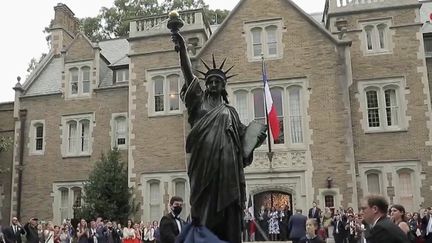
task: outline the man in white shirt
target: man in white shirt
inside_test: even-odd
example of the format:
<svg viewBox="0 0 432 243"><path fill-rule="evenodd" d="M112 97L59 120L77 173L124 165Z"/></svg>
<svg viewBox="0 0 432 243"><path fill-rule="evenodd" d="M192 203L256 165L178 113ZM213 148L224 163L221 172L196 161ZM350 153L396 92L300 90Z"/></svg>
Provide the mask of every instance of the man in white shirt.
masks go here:
<svg viewBox="0 0 432 243"><path fill-rule="evenodd" d="M424 228L423 229L425 233L425 237L426 243L432 243L432 216L431 218L432 212L432 208L430 207L428 207L425 215L422 219L422 224Z"/></svg>

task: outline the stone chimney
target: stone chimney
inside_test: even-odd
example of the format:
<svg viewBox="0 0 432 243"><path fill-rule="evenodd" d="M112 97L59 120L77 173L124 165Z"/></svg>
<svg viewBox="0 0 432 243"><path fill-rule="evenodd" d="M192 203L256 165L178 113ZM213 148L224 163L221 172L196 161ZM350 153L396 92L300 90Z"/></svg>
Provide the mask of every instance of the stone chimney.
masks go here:
<svg viewBox="0 0 432 243"><path fill-rule="evenodd" d="M79 20L75 16L75 15L69 8L69 7L62 3L58 3L54 8L55 16L51 23L50 32L51 47L55 54L60 54L62 49L66 46L70 44L77 34L79 29Z"/></svg>

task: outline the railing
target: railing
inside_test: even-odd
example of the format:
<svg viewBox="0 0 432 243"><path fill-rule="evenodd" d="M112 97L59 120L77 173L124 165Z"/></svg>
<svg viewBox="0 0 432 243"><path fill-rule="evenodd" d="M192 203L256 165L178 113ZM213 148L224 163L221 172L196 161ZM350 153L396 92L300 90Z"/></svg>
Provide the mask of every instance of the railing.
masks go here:
<svg viewBox="0 0 432 243"><path fill-rule="evenodd" d="M130 23L130 37L151 35L161 33L169 33L168 27L166 27L168 19L168 15L167 14L163 15L160 15L148 17L140 19L132 20ZM209 27L204 22L202 9L195 10L191 10L185 11L179 13L181 18L184 22L184 26L183 29L198 28L204 28L209 30Z"/></svg>
<svg viewBox="0 0 432 243"><path fill-rule="evenodd" d="M384 7L399 6L409 4L418 4L418 0L326 0L326 6L324 11L327 13L331 13L345 11L354 11L368 9L375 9Z"/></svg>
<svg viewBox="0 0 432 243"><path fill-rule="evenodd" d="M380 2L384 2L386 0L336 0L336 3L337 7L353 6L358 5L364 4L368 4Z"/></svg>

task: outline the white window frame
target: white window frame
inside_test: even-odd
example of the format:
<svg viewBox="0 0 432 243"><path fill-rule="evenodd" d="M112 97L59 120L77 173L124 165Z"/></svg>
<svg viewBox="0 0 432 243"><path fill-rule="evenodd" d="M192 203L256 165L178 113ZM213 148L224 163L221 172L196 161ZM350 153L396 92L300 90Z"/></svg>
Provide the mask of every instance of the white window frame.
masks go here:
<svg viewBox="0 0 432 243"><path fill-rule="evenodd" d="M378 180L379 186L378 184L379 193L377 194L381 194L383 193L383 189L382 174L381 170L374 169L370 169L365 172L366 184L367 193L371 194L375 192L373 192L369 191L369 183L368 176L372 174L378 176Z"/></svg>
<svg viewBox="0 0 432 243"><path fill-rule="evenodd" d="M61 120L62 124L62 157L70 157L89 156L92 154L93 132L94 120L94 116L93 112L88 114L62 116ZM79 131L80 125L79 127L80 122L85 120L89 120L88 143L88 151L81 151L77 147L76 151L69 151L69 122L76 122L77 126L77 131L75 139L78 141L77 145L79 145L80 135Z"/></svg>
<svg viewBox="0 0 432 243"><path fill-rule="evenodd" d="M189 188L188 181L184 178L176 178L172 180L172 195L178 196L182 197L183 201L183 209L181 213L181 218L187 218L188 214L189 216L188 204L188 200L187 200L189 192L188 193ZM176 188L177 183L184 183L184 187L185 187L184 191L184 195L178 195L177 190L177 186Z"/></svg>
<svg viewBox="0 0 432 243"><path fill-rule="evenodd" d="M163 202L162 197L163 193L161 189L162 188L161 186L162 182L160 180L154 179L152 179L146 182L148 190L147 198L148 196L148 207L147 205L148 214L149 218L151 221L160 219L162 216L162 206ZM159 200L154 200L156 201L152 202L151 189L151 185L153 184L157 184L159 188ZM159 207L159 215L156 216L156 218L151 218L152 215L151 214L152 206Z"/></svg>
<svg viewBox="0 0 432 243"><path fill-rule="evenodd" d="M175 69L153 70L147 71L146 75L148 91L148 113L150 117L159 116L175 115L182 114L184 109L182 102L180 98L180 91L184 81L182 74L180 69L176 68ZM177 94L179 98L179 109L170 111L169 107L169 96L170 92L169 88L169 83L167 78L171 75L179 75L178 90ZM164 111L155 111L155 103L154 99L155 93L155 81L152 79L159 76L163 77L164 105Z"/></svg>
<svg viewBox="0 0 432 243"><path fill-rule="evenodd" d="M93 70L93 64L90 60L90 62L84 62L69 64L65 64L65 83L66 81L65 88L65 97L68 99L85 98L90 98L93 90L92 84L93 82L93 74L92 76ZM78 69L78 90L77 94L72 94L71 83L71 70L74 69ZM84 83L83 74L83 69L85 69L86 68L90 69L89 70L89 92L83 92Z"/></svg>
<svg viewBox="0 0 432 243"><path fill-rule="evenodd" d="M302 150L306 148L307 140L307 133L306 118L307 120L306 103L307 81L304 79L294 79L290 80L283 80L271 81L270 85L270 89L277 88L282 88L282 101L284 132L284 144L274 144L273 138L271 137L272 148L276 150L298 149ZM296 87L300 88L300 112L302 117L301 121L302 133L302 143L293 143L291 136L290 114L289 97L289 91L291 87ZM257 89L263 89L261 81L260 83L238 84L229 84L230 97L232 97L231 102L236 109L238 107L235 93L238 91L244 91L248 92L247 99L247 116L246 121L242 120L247 126L249 121L253 121L255 117L254 112L254 108L253 91ZM257 148L258 151L267 149L267 145L266 143Z"/></svg>
<svg viewBox="0 0 432 243"><path fill-rule="evenodd" d="M363 129L366 133L387 132L402 131L406 131L407 125L406 110L407 110L404 91L406 86L404 78L389 78L385 79L373 80L358 81L358 87L359 93L358 97L362 114L362 119L361 121ZM368 115L367 92L372 90L376 90L377 94L378 102L379 126L375 127L369 127ZM385 95L385 91L390 89L394 89L396 98L397 108L397 125L388 125L387 121L387 117Z"/></svg>
<svg viewBox="0 0 432 243"><path fill-rule="evenodd" d="M116 69L115 72L115 83L127 83L129 80L129 69L127 68L123 68L119 69ZM121 79L118 78L122 77L121 78Z"/></svg>
<svg viewBox="0 0 432 243"><path fill-rule="evenodd" d="M406 205L402 199L402 197L406 197L408 196L412 198L412 206L414 207L416 202L415 197L414 189L415 185L416 184L414 179L415 173L414 169L408 168L401 168L396 171L397 177L396 182L397 180L397 183L395 189L395 193L399 202L400 203L404 203L403 205L405 206L407 211L414 211L414 208L409 208L408 206L410 205ZM400 179L400 175L403 173L408 173L410 177L411 189L411 193L409 194L402 194L403 192L401 185Z"/></svg>
<svg viewBox="0 0 432 243"><path fill-rule="evenodd" d="M120 113L113 113L111 117L111 134L110 134L112 139L111 144L111 148L117 147L119 150L123 150L128 148L128 132L129 122L127 114L127 112L124 112ZM118 145L117 140L118 142L117 131L117 119L121 117L124 117L125 119L126 124L125 139L125 144Z"/></svg>
<svg viewBox="0 0 432 243"><path fill-rule="evenodd" d="M267 60L279 59L283 58L283 51L282 32L284 32L283 27L283 22L281 18L277 18L275 19L271 19L255 21L251 21L245 22L244 26L244 30L247 46L247 57L249 62L261 61L261 55L254 55L254 47L252 30L257 28L261 28L261 47L262 53ZM265 29L272 26L276 26L276 50L277 48L276 54L272 55L269 54L269 46L268 33Z"/></svg>
<svg viewBox="0 0 432 243"><path fill-rule="evenodd" d="M391 45L392 43L391 38L392 38L390 29L391 23L391 19L382 19L380 20L363 21L359 23L362 32L361 33L361 48L363 51L364 55L373 55L388 54L392 53L392 49ZM384 47L381 47L381 39L379 31L379 26L385 25L384 31L383 40ZM366 31L369 27L371 30L371 45L372 49L368 49L367 31Z"/></svg>
<svg viewBox="0 0 432 243"><path fill-rule="evenodd" d="M84 192L83 188L84 188L84 181L75 181L73 182L63 182L53 183L52 188L52 192L51 196L53 197L52 210L53 214L53 223L57 224L61 224L64 219L61 219L61 212L62 208L61 201L61 190L64 189L68 191L68 199L67 203L66 208L64 208L67 217L71 219L73 216L73 209L75 193L74 190L76 188L81 188L81 206L83 202L82 196Z"/></svg>
<svg viewBox="0 0 432 243"><path fill-rule="evenodd" d="M43 155L45 151L46 143L46 131L45 120L33 120L30 122L29 141L28 145L29 151L29 155ZM37 126L40 126L38 125L42 125L43 129L42 142L42 149L40 150L36 150L36 141L37 137L36 136L37 130Z"/></svg>

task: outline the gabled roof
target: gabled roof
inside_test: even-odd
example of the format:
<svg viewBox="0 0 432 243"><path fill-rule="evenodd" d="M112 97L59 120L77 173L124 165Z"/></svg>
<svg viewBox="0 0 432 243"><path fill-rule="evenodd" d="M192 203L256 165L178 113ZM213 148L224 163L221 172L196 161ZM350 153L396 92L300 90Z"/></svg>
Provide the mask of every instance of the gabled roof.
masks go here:
<svg viewBox="0 0 432 243"><path fill-rule="evenodd" d="M289 4L297 11L309 22L314 26L335 44L338 45L351 45L351 41L344 40L340 40L336 38L326 29L318 22L297 5L291 0L282 0ZM198 59L211 44L215 38L225 27L232 17L236 15L237 11L239 10L241 6L246 0L240 0L239 2L229 14L217 29L214 33L204 45L201 49L199 53L194 57Z"/></svg>
<svg viewBox="0 0 432 243"><path fill-rule="evenodd" d="M100 41L98 44L101 49L101 53L109 62L110 66L112 66L125 65L129 63L127 55L129 51L129 42L125 39L111 39L113 40Z"/></svg>
<svg viewBox="0 0 432 243"><path fill-rule="evenodd" d="M37 65L36 67L31 73L25 81L22 87L23 87L24 90L26 90L31 86L34 81L44 70L46 66L50 63L51 59L53 59L54 55L54 54L51 50Z"/></svg>
<svg viewBox="0 0 432 243"><path fill-rule="evenodd" d="M80 36L84 38L92 48L98 48L98 46L89 39L84 33L80 31L74 38L70 44L65 48L61 51L63 52L67 52L74 44L78 39L79 36L80 38Z"/></svg>
<svg viewBox="0 0 432 243"><path fill-rule="evenodd" d="M25 92L25 96L39 95L57 93L61 92L61 86L62 76L63 64L62 57L57 57L55 58L51 58L44 67L42 72L35 78L36 82L32 82L27 88Z"/></svg>

